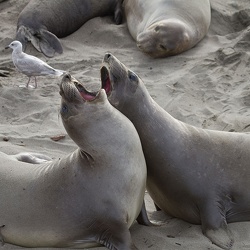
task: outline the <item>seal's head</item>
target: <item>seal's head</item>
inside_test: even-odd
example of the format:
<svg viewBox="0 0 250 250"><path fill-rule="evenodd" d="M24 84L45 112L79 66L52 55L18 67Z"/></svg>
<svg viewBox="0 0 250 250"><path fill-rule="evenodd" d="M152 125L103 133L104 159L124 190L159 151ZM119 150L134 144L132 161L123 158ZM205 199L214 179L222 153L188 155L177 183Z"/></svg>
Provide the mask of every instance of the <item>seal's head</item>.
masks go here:
<svg viewBox="0 0 250 250"><path fill-rule="evenodd" d="M136 98L136 97L140 95L145 95L143 90L145 87L142 81L139 76L129 69L114 56L108 52L104 57L103 62L101 69L101 75L102 87L106 92L109 100L111 104L117 108L118 110L122 110L125 103L127 108Z"/></svg>
<svg viewBox="0 0 250 250"><path fill-rule="evenodd" d="M179 20L171 19L166 20L162 20L154 23L142 32L138 34L137 39L137 45L140 50L149 55L155 58L159 58L178 54L186 50L190 47L190 32L188 29L187 25Z"/></svg>
<svg viewBox="0 0 250 250"><path fill-rule="evenodd" d="M143 103L144 98L148 98L148 93L144 84L140 77L131 70L129 69L114 56L108 52L104 57L103 62L101 69L101 74L102 88L106 91L108 98L109 102L116 108L124 113L129 112L131 107L133 110L133 103L139 101Z"/></svg>
<svg viewBox="0 0 250 250"><path fill-rule="evenodd" d="M103 111L105 104L108 104L107 97L105 91L101 90L97 92L91 92L86 90L82 83L81 83L68 73L63 76L60 86L61 104L60 112L63 123L65 128L72 139L76 142L78 141L82 134L82 130L88 127L88 123L100 116L99 114Z"/></svg>

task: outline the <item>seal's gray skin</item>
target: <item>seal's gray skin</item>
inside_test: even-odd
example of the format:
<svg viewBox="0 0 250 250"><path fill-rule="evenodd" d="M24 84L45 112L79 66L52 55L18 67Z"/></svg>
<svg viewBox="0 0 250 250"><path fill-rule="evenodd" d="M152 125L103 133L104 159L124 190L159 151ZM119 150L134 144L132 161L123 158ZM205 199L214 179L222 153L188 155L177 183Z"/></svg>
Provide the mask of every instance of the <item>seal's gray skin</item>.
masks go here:
<svg viewBox="0 0 250 250"><path fill-rule="evenodd" d="M140 212L143 201L146 183L146 165L139 137L132 123L109 103L104 89L95 94L87 92L81 84L67 74L63 78L60 88L60 93L62 97L61 112L62 121L69 135L79 147L72 153L58 160L44 164L34 165L1 157L0 172L0 215L1 237L2 241L25 247L57 247L86 248L99 245L103 245L110 249L127 250L136 249L132 243L129 228Z"/></svg>
<svg viewBox="0 0 250 250"><path fill-rule="evenodd" d="M39 164L47 162L53 160L50 157L43 154L31 152L23 152L13 155L8 155L2 152L0 152L0 158L4 158L2 157L8 158L13 160L25 162L33 164Z"/></svg>
<svg viewBox="0 0 250 250"><path fill-rule="evenodd" d="M30 41L34 47L48 57L53 57L56 52L60 54L64 51L58 38L65 37L76 31L78 29L86 22L92 18L99 16L114 14L114 19L117 24L121 23L122 19L121 4L121 0L52 0L31 0L19 15L17 26L16 40L19 40L23 45L23 49L25 50L27 42Z"/></svg>
<svg viewBox="0 0 250 250"><path fill-rule="evenodd" d="M124 6L125 14L129 31L133 38L135 39L140 50L154 58L165 57L181 53L195 46L207 33L210 24L211 16L210 0L153 0L124 0Z"/></svg>
<svg viewBox="0 0 250 250"><path fill-rule="evenodd" d="M206 130L189 125L174 118L157 104L150 96L144 84L140 78L111 54L106 53L101 70L102 86L107 92L109 101L132 121L137 130L141 140L148 170L147 179L147 189L157 206L168 214L195 224L201 224L203 233L215 244L225 249L230 249L233 243L233 239L226 223L250 220L250 134Z"/></svg>

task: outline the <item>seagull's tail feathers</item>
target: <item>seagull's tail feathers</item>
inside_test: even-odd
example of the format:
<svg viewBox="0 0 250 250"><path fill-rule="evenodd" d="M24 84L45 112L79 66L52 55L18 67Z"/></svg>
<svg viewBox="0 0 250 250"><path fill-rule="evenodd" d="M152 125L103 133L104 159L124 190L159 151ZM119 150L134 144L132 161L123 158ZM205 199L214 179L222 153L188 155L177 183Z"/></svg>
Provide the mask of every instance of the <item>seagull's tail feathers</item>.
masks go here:
<svg viewBox="0 0 250 250"><path fill-rule="evenodd" d="M66 71L55 69L54 75L59 76L64 75L62 74L66 73Z"/></svg>
<svg viewBox="0 0 250 250"><path fill-rule="evenodd" d="M25 51L26 46L28 41L30 41L35 48L40 52L42 52L45 56L50 57L54 57L55 53L63 54L63 49L59 39L52 33L47 30L43 29L37 30L35 31L25 27L26 26L20 26L17 31L16 36L16 40L20 41L21 42L23 46L23 50Z"/></svg>

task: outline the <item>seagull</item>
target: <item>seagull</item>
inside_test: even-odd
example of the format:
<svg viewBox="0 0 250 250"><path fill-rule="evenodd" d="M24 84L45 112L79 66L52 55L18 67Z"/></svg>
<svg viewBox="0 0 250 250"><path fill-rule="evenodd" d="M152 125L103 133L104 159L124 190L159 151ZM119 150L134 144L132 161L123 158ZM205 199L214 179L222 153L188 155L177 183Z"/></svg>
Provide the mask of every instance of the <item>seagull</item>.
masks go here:
<svg viewBox="0 0 250 250"><path fill-rule="evenodd" d="M66 71L55 69L53 68L46 63L40 59L34 56L30 55L27 54L22 51L22 46L21 42L17 41L12 41L5 49L9 48L13 49L12 55L12 59L15 66L20 72L28 76L29 78L28 83L27 81L26 88L30 87L29 86L30 80L33 75L35 79L35 88L37 88L37 85L36 76L43 76L50 75L61 76Z"/></svg>

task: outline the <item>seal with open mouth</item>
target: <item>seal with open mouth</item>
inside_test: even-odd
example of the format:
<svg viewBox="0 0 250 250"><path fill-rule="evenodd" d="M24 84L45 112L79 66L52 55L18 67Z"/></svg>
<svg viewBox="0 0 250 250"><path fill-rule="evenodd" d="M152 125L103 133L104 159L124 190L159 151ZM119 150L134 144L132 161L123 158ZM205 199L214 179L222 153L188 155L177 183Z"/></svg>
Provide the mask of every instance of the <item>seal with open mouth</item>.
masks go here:
<svg viewBox="0 0 250 250"><path fill-rule="evenodd" d="M43 164L34 165L14 160L1 156L0 173L0 239L4 242L26 247L58 247L85 248L99 245L103 245L110 249L129 250L136 249L131 240L129 228L137 217L142 207L146 183L146 165L139 137L132 123L108 102L105 91L91 92L87 91L84 86L68 74L63 77L60 87L61 100L61 107L60 111L63 123L69 135L79 147L74 152L60 159Z"/></svg>
<svg viewBox="0 0 250 250"><path fill-rule="evenodd" d="M182 122L174 118L154 101L150 96L142 80L111 54L105 54L101 71L102 87L106 90L109 101L132 121L140 137L142 144L147 166L147 189L157 206L168 214L195 224L201 224L203 233L215 244L225 249L230 249L233 243L233 238L227 224L231 222L250 220L250 183L249 179L250 173L250 134L208 130L195 127Z"/></svg>

